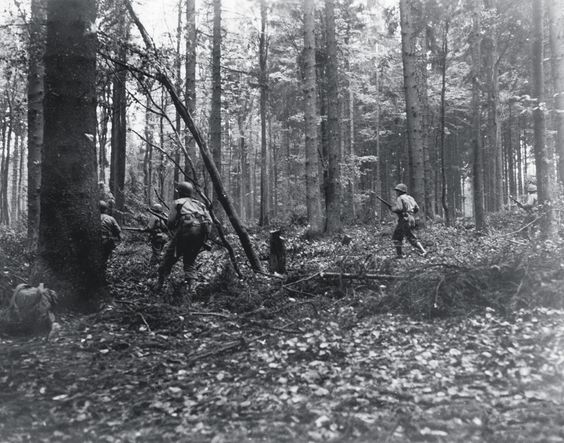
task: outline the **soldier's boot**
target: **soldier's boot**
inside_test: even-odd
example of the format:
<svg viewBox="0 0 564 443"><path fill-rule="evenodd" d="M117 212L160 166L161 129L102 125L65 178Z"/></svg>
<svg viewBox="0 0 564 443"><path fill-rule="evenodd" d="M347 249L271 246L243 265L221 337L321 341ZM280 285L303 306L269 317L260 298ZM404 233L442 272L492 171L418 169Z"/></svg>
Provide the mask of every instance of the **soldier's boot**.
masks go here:
<svg viewBox="0 0 564 443"><path fill-rule="evenodd" d="M395 247L396 251L396 254L397 258L403 258L404 256L402 251L402 247L401 246L397 246Z"/></svg>
<svg viewBox="0 0 564 443"><path fill-rule="evenodd" d="M416 246L420 253L422 257L426 257L428 253L422 245L421 242L418 241L416 244Z"/></svg>
<svg viewBox="0 0 564 443"><path fill-rule="evenodd" d="M154 284L153 288L154 292L159 292L162 290L164 283L164 276L163 274L159 272L156 283Z"/></svg>

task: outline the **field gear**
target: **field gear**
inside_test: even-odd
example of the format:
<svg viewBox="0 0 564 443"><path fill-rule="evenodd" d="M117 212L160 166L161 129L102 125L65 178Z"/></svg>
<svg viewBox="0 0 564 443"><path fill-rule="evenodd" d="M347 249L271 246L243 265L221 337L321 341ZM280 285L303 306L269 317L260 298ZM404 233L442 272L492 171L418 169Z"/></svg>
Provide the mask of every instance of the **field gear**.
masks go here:
<svg viewBox="0 0 564 443"><path fill-rule="evenodd" d="M406 193L403 189L407 190L406 186L400 183L394 189L401 193L397 198L395 203L391 210L398 215L398 222L392 236L392 240L395 247L397 256L402 257L403 255L402 246L404 238L425 257L428 254L413 231L416 227L415 214L419 213L419 207L414 198Z"/></svg>
<svg viewBox="0 0 564 443"><path fill-rule="evenodd" d="M172 234L171 239L164 249L163 258L160 264L158 272L157 290L161 289L164 283L164 279L170 274L174 265L178 259L182 256L186 291L190 290L192 281L196 278L195 261L199 253L205 245L211 229L211 216L203 203L189 197L183 197L174 201L173 207L169 215L167 224ZM179 193L189 191L185 186L182 190L180 184L178 188ZM182 182L187 184L192 188L188 182Z"/></svg>
<svg viewBox="0 0 564 443"><path fill-rule="evenodd" d="M105 267L112 252L116 247L118 242L121 241L121 229L115 218L110 215L103 212L101 215L101 224L102 246L103 262Z"/></svg>
<svg viewBox="0 0 564 443"><path fill-rule="evenodd" d="M99 204L99 208L101 212L107 212L107 211L109 207L107 202L103 200L100 200Z"/></svg>
<svg viewBox="0 0 564 443"><path fill-rule="evenodd" d="M11 298L7 313L7 331L15 334L44 333L50 332L55 319L52 309L59 299L55 291L48 289L42 283L37 287L33 287L27 284L21 284L16 287Z"/></svg>
<svg viewBox="0 0 564 443"><path fill-rule="evenodd" d="M532 184L529 184L527 188L527 192L531 193L536 192L537 192L537 188L536 185Z"/></svg>
<svg viewBox="0 0 564 443"><path fill-rule="evenodd" d="M185 181L180 183L179 183L177 187L177 192L179 197L192 197L194 190L193 185L190 183Z"/></svg>
<svg viewBox="0 0 564 443"><path fill-rule="evenodd" d="M168 229L164 220L159 215L164 213L161 204L160 207L160 212L154 205L152 209L154 213L146 230L150 235L151 252L152 252L149 265L152 266L158 263L165 245L168 239Z"/></svg>
<svg viewBox="0 0 564 443"><path fill-rule="evenodd" d="M396 185L394 189L396 191L404 193L407 193L407 186L405 184L401 183L400 183Z"/></svg>

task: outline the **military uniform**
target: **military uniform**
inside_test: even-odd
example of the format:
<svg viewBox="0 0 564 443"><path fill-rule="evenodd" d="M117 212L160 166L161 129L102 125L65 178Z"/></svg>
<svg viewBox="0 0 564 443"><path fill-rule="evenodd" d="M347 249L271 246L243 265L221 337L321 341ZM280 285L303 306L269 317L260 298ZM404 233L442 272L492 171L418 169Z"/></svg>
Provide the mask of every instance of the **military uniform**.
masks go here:
<svg viewBox="0 0 564 443"><path fill-rule="evenodd" d="M167 234L168 230L165 222L160 216L153 215L151 219L147 228L147 233L148 231L150 236L151 252L150 266L158 263L162 252L168 238Z"/></svg>
<svg viewBox="0 0 564 443"><path fill-rule="evenodd" d="M404 238L413 246L418 249L422 256L426 256L427 252L423 247L414 232L416 226L415 217L419 210L419 206L413 197L407 194L407 186L403 184L398 184L394 189L399 193L391 210L398 215L398 222L393 234L392 238L396 251L398 257L403 257L402 246Z"/></svg>
<svg viewBox="0 0 564 443"><path fill-rule="evenodd" d="M102 244L103 262L105 266L108 260L121 238L121 229L114 217L106 213L108 209L106 202L101 202L100 204L101 212L101 224Z"/></svg>
<svg viewBox="0 0 564 443"><path fill-rule="evenodd" d="M537 220L538 216L537 211L538 198L537 193L537 187L531 183L527 188L528 193L526 202L520 205L521 208L526 211L526 215L523 220L522 227L522 234L525 238L530 239L533 235L536 228Z"/></svg>
<svg viewBox="0 0 564 443"><path fill-rule="evenodd" d="M212 220L210 215L207 209L203 203L188 196L183 196L175 200L169 215L167 224L168 228L172 234L172 238L165 247L164 254L159 269L159 276L157 286L158 290L162 287L164 280L171 272L172 268L178 259L182 256L185 279L189 291L191 282L196 278L196 274L194 265L197 256L202 248L210 233Z"/></svg>

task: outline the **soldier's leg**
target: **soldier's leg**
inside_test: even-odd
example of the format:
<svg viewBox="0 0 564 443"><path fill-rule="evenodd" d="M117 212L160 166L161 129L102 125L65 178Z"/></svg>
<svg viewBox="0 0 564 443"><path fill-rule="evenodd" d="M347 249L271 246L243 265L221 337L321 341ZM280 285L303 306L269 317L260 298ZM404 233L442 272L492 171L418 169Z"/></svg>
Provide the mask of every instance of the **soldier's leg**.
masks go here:
<svg viewBox="0 0 564 443"><path fill-rule="evenodd" d="M427 252L411 228L410 227L407 233L406 232L406 237L410 244L418 250L423 257L427 256Z"/></svg>
<svg viewBox="0 0 564 443"><path fill-rule="evenodd" d="M404 235L402 227L400 222L399 221L393 233L392 237L392 241L396 251L396 254L399 258L403 256L402 247L403 239Z"/></svg>
<svg viewBox="0 0 564 443"><path fill-rule="evenodd" d="M169 243L165 246L163 257L158 269L158 273L157 290L160 290L162 288L165 278L171 273L172 269L178 258L176 254L177 245L175 237L168 242Z"/></svg>

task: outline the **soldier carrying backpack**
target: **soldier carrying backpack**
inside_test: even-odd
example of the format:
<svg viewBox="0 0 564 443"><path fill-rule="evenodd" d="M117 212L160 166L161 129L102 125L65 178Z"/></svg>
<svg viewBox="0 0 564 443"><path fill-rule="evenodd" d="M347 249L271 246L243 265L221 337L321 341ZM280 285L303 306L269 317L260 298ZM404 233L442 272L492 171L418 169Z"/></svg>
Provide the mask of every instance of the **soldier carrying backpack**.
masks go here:
<svg viewBox="0 0 564 443"><path fill-rule="evenodd" d="M171 272L172 268L178 259L182 256L183 262L186 292L190 294L192 282L196 277L194 264L197 256L207 239L211 230L212 219L207 209L203 203L192 198L194 190L192 185L188 182L181 182L177 187L178 199L174 201L167 222L167 226L172 234L172 238L165 248L163 257L158 270L158 280L156 289L160 290L164 284L164 280Z"/></svg>

